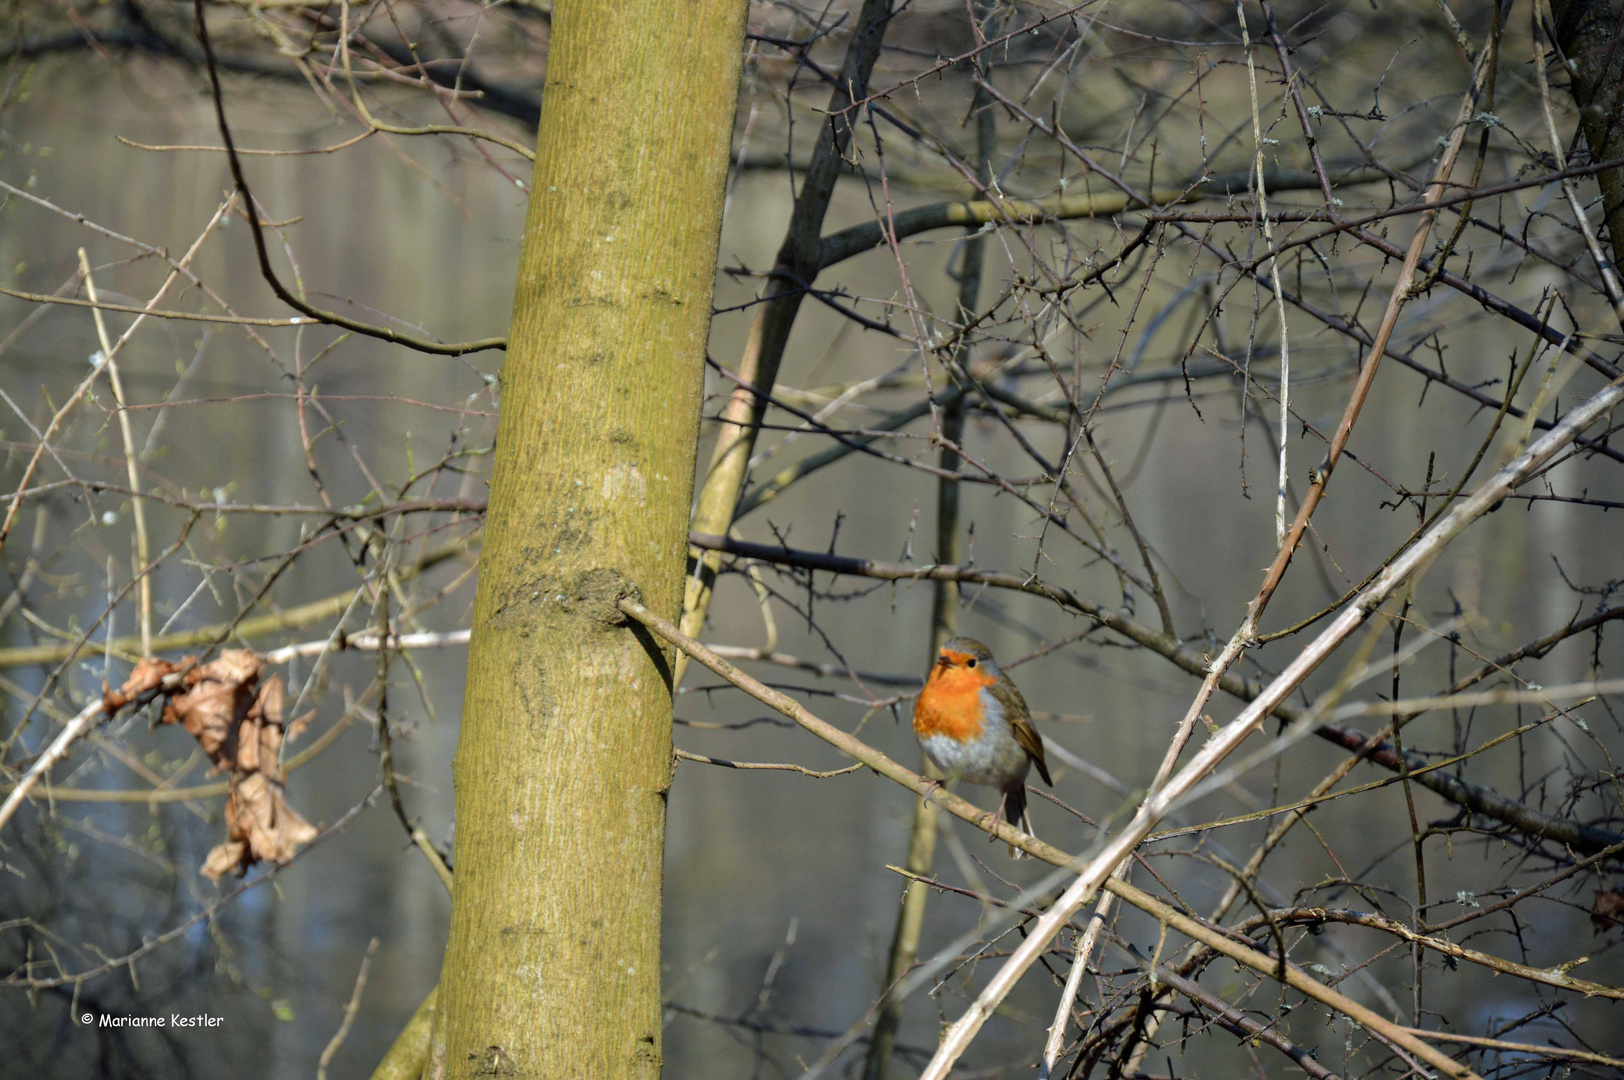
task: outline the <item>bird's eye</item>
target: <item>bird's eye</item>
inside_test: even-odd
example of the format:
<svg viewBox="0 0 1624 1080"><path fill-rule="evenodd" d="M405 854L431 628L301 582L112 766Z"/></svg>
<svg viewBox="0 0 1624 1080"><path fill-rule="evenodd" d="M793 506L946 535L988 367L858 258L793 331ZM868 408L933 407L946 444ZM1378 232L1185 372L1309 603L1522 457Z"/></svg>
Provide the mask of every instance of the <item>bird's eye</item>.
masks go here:
<svg viewBox="0 0 1624 1080"><path fill-rule="evenodd" d="M975 668L978 663L977 659L972 657L967 662L967 667L971 668Z"/></svg>

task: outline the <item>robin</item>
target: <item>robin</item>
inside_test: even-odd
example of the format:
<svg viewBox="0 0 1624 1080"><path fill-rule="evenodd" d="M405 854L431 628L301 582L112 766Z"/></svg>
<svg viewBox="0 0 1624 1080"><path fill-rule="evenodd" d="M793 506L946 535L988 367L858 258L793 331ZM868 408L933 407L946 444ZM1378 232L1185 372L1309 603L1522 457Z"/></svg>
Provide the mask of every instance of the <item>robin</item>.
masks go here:
<svg viewBox="0 0 1624 1080"><path fill-rule="evenodd" d="M1025 780L1033 762L1046 785L1052 786L1041 737L1031 722L1028 707L1012 680L999 668L987 646L969 637L954 637L942 646L915 706L913 727L926 755L951 779L998 786L1002 791L999 810L1008 822L1031 834L1027 818ZM1011 846L1011 856L1021 858L1021 852Z"/></svg>

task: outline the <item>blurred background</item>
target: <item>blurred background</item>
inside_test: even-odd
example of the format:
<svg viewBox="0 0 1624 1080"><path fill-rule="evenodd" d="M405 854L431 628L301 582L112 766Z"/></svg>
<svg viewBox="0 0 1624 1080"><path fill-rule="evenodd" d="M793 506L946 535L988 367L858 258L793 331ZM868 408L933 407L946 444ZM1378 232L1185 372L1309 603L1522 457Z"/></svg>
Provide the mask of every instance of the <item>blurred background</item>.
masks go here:
<svg viewBox="0 0 1624 1080"><path fill-rule="evenodd" d="M1256 216L1250 83L1236 10L1218 3L1001 6L984 63L1003 94L993 171L1002 194L1034 198L1114 191L1046 129L1141 191L1234 177L1089 287L1063 286L1116 254L1146 223L1144 212L991 227L971 370L1052 413L1079 399L1158 572L1179 638L1212 654L1232 635L1274 554L1281 329ZM0 836L2 1076L310 1076L340 1027L370 942L378 942L348 1035L325 1065L328 1076L367 1076L437 978L450 903L383 795L286 866L212 884L196 871L222 834L220 798L175 791L218 781L186 731L127 712L74 751ZM351 604L374 544L393 552L402 631L452 631L469 625L479 514L455 508L327 524L322 505L484 498L502 354L434 357L328 329L152 319L116 355L146 502L154 636L204 632L159 654L196 653L216 639L261 650L364 630L370 603ZM177 258L208 234L159 307L286 319L260 275L223 153L185 4L9 5L0 119L0 283L15 293L86 297L79 248L103 302L148 305ZM796 1076L871 1008L882 987L915 799L866 771L825 779L680 762L670 796L665 895L666 1076ZM530 165L502 143L368 130L333 46L335 9L214 4L235 138L254 187L278 269L319 305L449 342L506 332ZM0 295L0 434L6 502L0 660L6 781L140 652L131 498L119 409L103 376L63 416L36 468L35 448L104 348L89 310ZM1455 387L1388 360L1263 630L1286 630L1333 603L1400 547L1490 440L1469 492L1500 463L1515 417L1490 439L1510 377L1525 373L1515 402L1549 419L1606 382L1476 300L1436 282L1407 303L1392 346ZM1490 659L1619 605L1624 575L1624 486L1617 453L1572 455L1455 542L1414 591L1405 644L1430 643L1399 669L1356 689L1357 700L1432 695ZM1011 669L1051 746L1056 796L1097 824L1131 813L1199 683L1180 668L1035 595L965 587L957 621ZM1473 70L1437 4L1278 4L1331 174L1345 215L1374 213L1415 200L1446 140ZM720 581L705 640L803 660L749 668L899 760L916 763L911 699L929 662L931 587L758 567L759 589L738 561ZM1493 103L1468 131L1454 179L1513 189L1472 203L1447 266L1614 362L1619 327L1569 203L1552 173L1529 10L1519 1L1506 16ZM827 302L803 305L778 381L783 400L812 412L858 387L822 424L863 432L950 378L918 338L953 323L965 230L942 227L847 259L818 279ZM811 65L837 70L855 7L753 3L709 354L736 365L829 94ZM1155 603L1015 495L1100 521L1108 547L1138 574L1137 544L1074 427L986 400L969 411L965 451L1012 485L962 484L966 558L983 568L1030 574L1159 627ZM550 7L442 2L346 9L377 43L356 82L379 123L471 125L528 145L544 79ZM974 194L973 77L959 57L978 43L965 4L925 2L896 14L872 82L898 122L868 113L823 233ZM1294 943L1292 957L1384 1015L1494 1038L1623 1052L1617 1006L1426 956L1419 1014L1411 951L1368 929L1339 925ZM740 538L920 565L934 560L937 484L929 414L874 444L903 463L855 453L798 481L738 522ZM1414 847L1404 785L1395 784L1322 806L1269 857L1258 891L1268 905L1324 904L1417 919ZM289 800L313 825L331 827L378 788L377 653L338 651L277 666L310 722L284 759L337 732L288 774ZM1624 748L1615 698L1593 700L1449 770L1551 815L1624 830L1614 763ZM465 651L456 643L393 655L385 677L405 809L454 861L452 779ZM1434 926L1558 872L1576 859L1414 786ZM1618 886L1607 862L1451 937L1492 954L1614 985L1624 980L1616 926L1591 918L1596 896ZM1277 236L1302 241L1280 264L1284 290L1368 333L1384 307L1397 260L1301 219L1323 203L1317 181L1270 196ZM696 754L835 770L840 756L694 666L680 691L675 745ZM1341 414L1366 348L1294 304L1286 321L1292 367L1288 517ZM1256 820L1152 844L1146 858L1180 902L1205 914L1270 825ZM1029 975L965 1058L962 1076L1026 1075L1039 1055L1066 962ZM905 1006L894 1073L911 1076L1019 935L1000 930ZM1192 825L1299 799L1347 754L1309 738L1179 812ZM1140 1066L1147 1076L1295 1075L1294 1065L1184 1016ZM1248 3L1266 169L1279 177L1312 164L1259 9ZM944 885L1008 897L1047 872L947 819L934 871ZM1404 747L1442 760L1547 716L1548 706L1434 709L1404 728ZM1554 687L1608 677L1624 658L1612 617L1485 684ZM1341 1021L1298 1014L1288 1030L1340 1075L1370 1070L1371 1049ZM778 409L757 444L755 485L834 441ZM951 891L931 896L920 955L933 956L988 917L981 901ZM1034 831L1067 850L1086 851L1097 828L1035 796ZM85 1028L85 1014L216 1014L212 1030ZM1202 985L1271 1016L1281 997L1221 962ZM1610 1068L1481 1050L1468 1060L1486 1076ZM404 37L443 58L437 85L379 74ZM1588 161L1560 64L1549 96L1565 154ZM1313 629L1245 654L1249 679L1283 668ZM1108 945L1085 1009L1136 964ZM1033 462L1072 454L1081 509ZM1160 928L1130 910L1116 932L1150 956ZM1457 11L1472 43L1493 31L1487 8ZM1406 246L1414 215L1371 225ZM1302 702L1334 683L1345 656L1316 676ZM712 371L707 419L733 384ZM1595 180L1574 187L1600 229ZM1461 216L1444 214L1434 244L1449 242ZM1344 786L1392 775L1367 763ZM134 315L106 313L115 340Z"/></svg>

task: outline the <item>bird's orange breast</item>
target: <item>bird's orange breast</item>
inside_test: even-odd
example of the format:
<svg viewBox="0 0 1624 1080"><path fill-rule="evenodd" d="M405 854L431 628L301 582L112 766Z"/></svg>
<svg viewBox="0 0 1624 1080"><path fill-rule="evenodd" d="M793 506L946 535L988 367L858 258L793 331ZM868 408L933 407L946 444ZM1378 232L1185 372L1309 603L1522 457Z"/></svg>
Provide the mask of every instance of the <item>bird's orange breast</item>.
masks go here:
<svg viewBox="0 0 1624 1080"><path fill-rule="evenodd" d="M984 715L980 691L996 681L979 671L962 667L936 667L932 672L916 703L913 721L914 730L919 737L942 735L961 741L977 738L982 732Z"/></svg>

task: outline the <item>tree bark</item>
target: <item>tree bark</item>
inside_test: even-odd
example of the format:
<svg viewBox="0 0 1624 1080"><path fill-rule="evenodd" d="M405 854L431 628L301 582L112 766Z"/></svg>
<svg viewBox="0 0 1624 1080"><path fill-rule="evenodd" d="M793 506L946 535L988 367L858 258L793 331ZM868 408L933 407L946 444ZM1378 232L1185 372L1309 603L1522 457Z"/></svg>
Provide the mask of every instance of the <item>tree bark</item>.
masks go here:
<svg viewBox="0 0 1624 1080"><path fill-rule="evenodd" d="M1624 157L1624 75L1624 12L1605 0L1552 0L1551 9L1556 22L1555 37L1566 63L1571 90L1579 110L1579 123L1593 160L1604 161ZM1624 263L1624 170L1614 168L1599 172L1596 177L1603 197L1604 214L1615 263Z"/></svg>
<svg viewBox="0 0 1624 1080"><path fill-rule="evenodd" d="M545 94L516 294L472 633L460 743L454 767L457 817L456 888L427 1076L657 1078L661 1064L660 928L665 801L672 767L670 651L620 614L615 603L627 594L674 616L679 610L716 254L742 50L746 0L560 0L554 12Z"/></svg>

